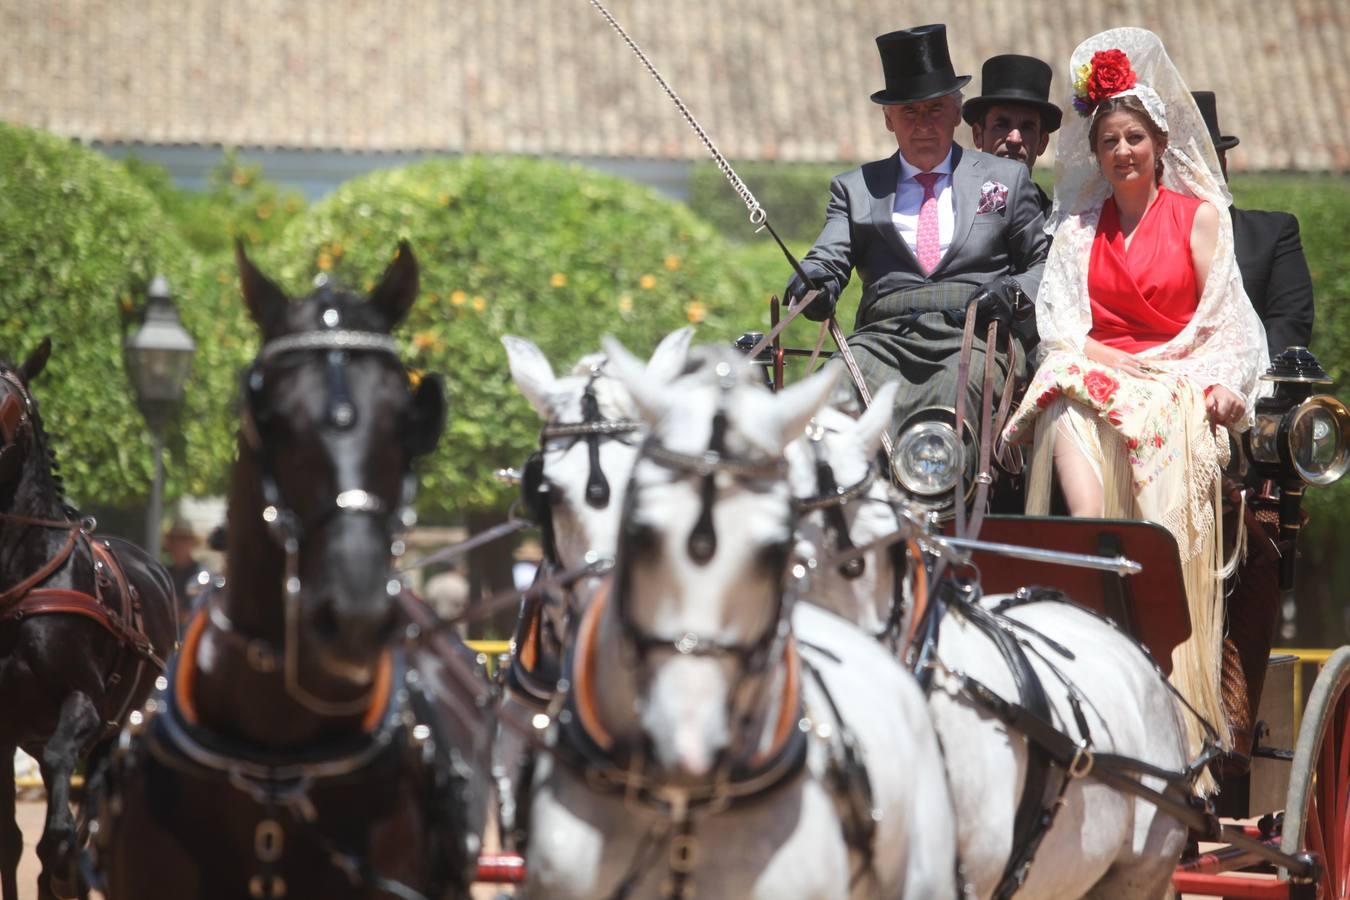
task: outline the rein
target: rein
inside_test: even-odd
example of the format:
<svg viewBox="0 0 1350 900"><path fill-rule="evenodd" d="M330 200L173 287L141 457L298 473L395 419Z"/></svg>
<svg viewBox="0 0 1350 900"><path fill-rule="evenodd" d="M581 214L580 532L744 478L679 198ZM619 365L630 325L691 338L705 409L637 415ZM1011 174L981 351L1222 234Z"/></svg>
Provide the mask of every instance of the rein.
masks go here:
<svg viewBox="0 0 1350 900"><path fill-rule="evenodd" d="M68 531L62 547L38 569L10 588L0 593L0 613L22 600L28 593L63 567L72 555L80 537L85 532L83 523L43 519L4 513L0 513L0 521L8 521L47 529Z"/></svg>
<svg viewBox="0 0 1350 900"><path fill-rule="evenodd" d="M765 230L771 235L795 273L807 285L813 285L802 266L769 222L766 211L677 94L637 43L599 0L589 1L626 44L662 88L707 150L720 171L747 207L750 221L756 231ZM831 315L821 333L827 328L866 408L871 406L872 396L861 371L835 318ZM772 326L771 330L745 355L748 360L754 360L773 343L787 326L810 305L819 292L811 289L796 305L790 307L786 316ZM894 455L890 433L883 433L881 439L889 461Z"/></svg>

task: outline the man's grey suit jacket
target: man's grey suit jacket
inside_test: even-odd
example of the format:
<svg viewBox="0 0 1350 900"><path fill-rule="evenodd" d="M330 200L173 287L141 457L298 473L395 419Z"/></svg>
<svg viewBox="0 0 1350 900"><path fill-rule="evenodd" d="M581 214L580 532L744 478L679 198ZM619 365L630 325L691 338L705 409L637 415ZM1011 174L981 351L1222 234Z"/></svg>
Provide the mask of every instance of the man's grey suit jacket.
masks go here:
<svg viewBox="0 0 1350 900"><path fill-rule="evenodd" d="M1014 275L1028 296L1035 299L1049 247L1037 191L1026 165L953 145L954 230L951 243L935 271L924 276L912 251L896 231L892 218L900 155L865 164L832 180L824 228L803 263L808 275L826 280L838 297L856 268L864 286L859 321L878 297L920 286L944 282L967 283L972 289L1003 275ZM979 212L986 184L1008 189L1001 209Z"/></svg>

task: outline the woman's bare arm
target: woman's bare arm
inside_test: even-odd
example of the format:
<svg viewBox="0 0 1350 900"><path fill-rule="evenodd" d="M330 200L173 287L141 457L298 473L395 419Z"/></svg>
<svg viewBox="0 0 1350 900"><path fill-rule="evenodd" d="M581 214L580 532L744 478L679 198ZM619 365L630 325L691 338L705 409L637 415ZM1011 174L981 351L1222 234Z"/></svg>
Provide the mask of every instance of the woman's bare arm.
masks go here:
<svg viewBox="0 0 1350 900"><path fill-rule="evenodd" d="M1193 223L1190 242L1192 261L1197 283L1197 295L1202 297L1206 286L1217 244L1219 228L1219 212L1211 203L1203 202L1197 210Z"/></svg>

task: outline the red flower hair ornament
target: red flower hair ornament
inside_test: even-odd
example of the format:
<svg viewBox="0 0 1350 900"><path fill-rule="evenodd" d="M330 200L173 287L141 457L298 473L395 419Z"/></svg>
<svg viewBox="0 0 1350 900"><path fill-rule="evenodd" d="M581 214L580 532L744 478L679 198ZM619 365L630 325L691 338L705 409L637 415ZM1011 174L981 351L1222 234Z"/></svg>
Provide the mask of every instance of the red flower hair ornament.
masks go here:
<svg viewBox="0 0 1350 900"><path fill-rule="evenodd" d="M1073 107L1082 116L1089 116L1102 101L1135 87L1137 82L1137 77L1126 54L1121 49L1109 49L1094 53L1089 63L1078 67L1073 85Z"/></svg>

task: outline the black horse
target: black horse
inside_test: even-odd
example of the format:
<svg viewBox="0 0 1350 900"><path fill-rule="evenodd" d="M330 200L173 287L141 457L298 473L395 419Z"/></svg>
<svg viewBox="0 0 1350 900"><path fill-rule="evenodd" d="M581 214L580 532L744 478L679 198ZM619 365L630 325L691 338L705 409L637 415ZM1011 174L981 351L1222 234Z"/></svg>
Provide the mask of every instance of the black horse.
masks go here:
<svg viewBox="0 0 1350 900"><path fill-rule="evenodd" d="M144 722L105 756L89 783L96 816L93 863L109 899L422 897L465 896L476 852L482 804L473 802L468 752L458 748L479 734L475 703L487 704L487 686L453 653L435 657L406 640L420 611L409 604L391 568L400 530L410 522L415 458L433 449L444 425L445 401L438 377L412 382L389 332L405 317L417 293L418 271L406 243L368 298L326 284L294 303L237 251L244 298L264 342L243 380L239 451L229 495L226 586L206 598L187 631L169 684Z"/></svg>
<svg viewBox="0 0 1350 900"><path fill-rule="evenodd" d="M24 840L15 819L14 751L19 746L39 760L48 796L46 824L37 848L43 869L38 881L39 897L70 896L77 886L72 876L78 834L70 806L70 779L77 765L100 737L116 729L149 695L178 634L172 584L164 568L140 548L119 540L92 537L77 511L65 502L53 452L30 384L45 366L52 350L49 338L19 366L0 362L0 709L0 882L4 900L18 900L17 868Z"/></svg>

